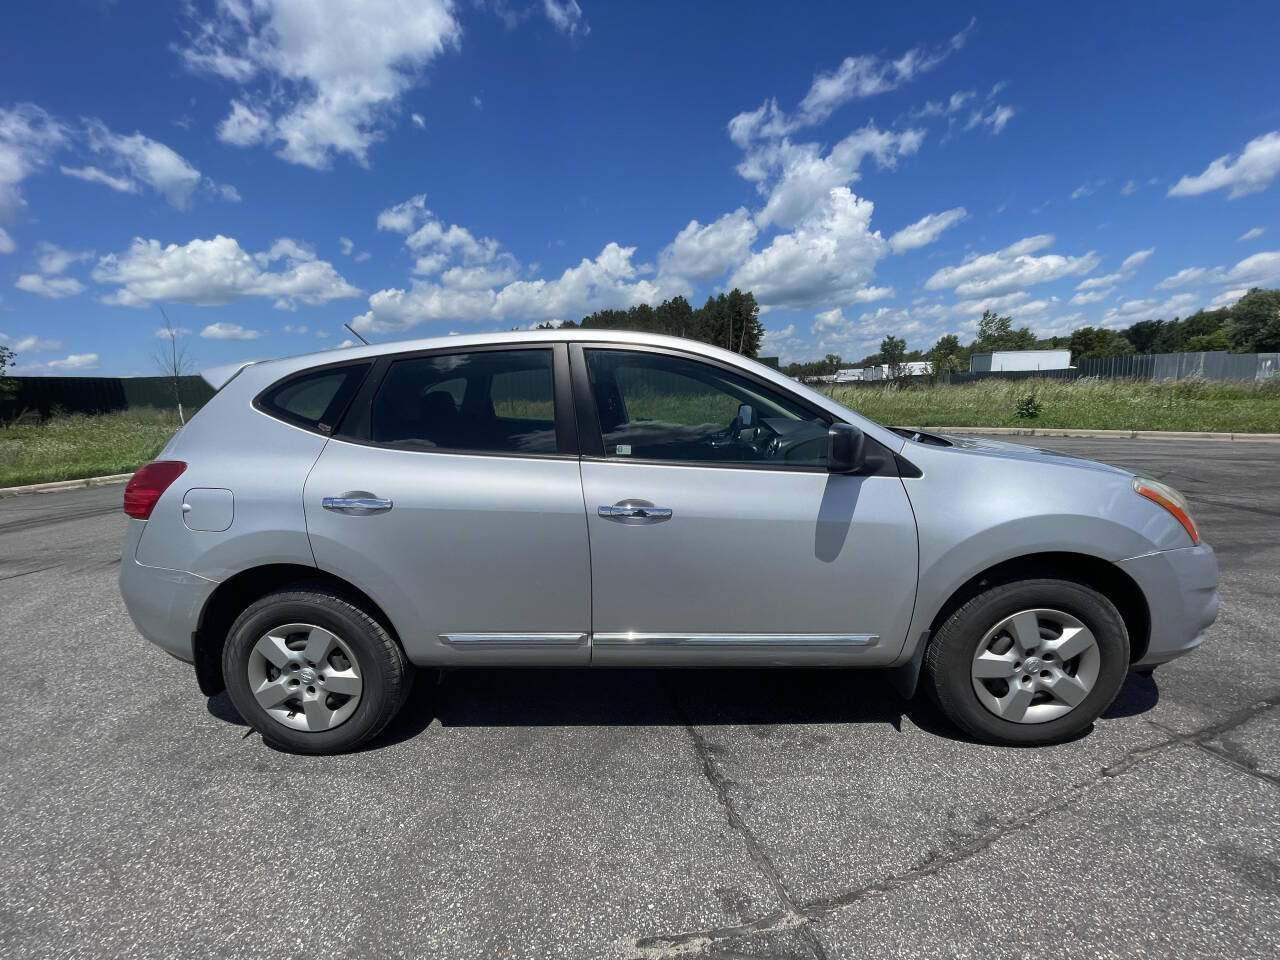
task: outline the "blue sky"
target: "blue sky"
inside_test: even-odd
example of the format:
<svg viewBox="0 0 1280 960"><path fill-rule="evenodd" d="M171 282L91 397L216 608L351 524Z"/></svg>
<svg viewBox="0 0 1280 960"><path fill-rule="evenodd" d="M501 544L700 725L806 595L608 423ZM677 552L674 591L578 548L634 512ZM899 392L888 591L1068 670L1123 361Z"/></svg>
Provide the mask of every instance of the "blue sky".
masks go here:
<svg viewBox="0 0 1280 960"><path fill-rule="evenodd" d="M753 290L765 310L766 351L791 359L865 355L891 332L922 348L948 332L969 340L986 306L1046 334L1089 323L1116 326L1230 302L1251 285L1280 285L1280 80L1271 66L1280 14L1274 3L1056 5L599 3L588 0L351 0L232 0L186 4L65 0L61 4L10 2L0 18L0 342L19 350L18 373L149 374L163 306L199 366L324 349L344 342L349 321L373 340L504 329L682 294L695 303L734 284Z"/></svg>

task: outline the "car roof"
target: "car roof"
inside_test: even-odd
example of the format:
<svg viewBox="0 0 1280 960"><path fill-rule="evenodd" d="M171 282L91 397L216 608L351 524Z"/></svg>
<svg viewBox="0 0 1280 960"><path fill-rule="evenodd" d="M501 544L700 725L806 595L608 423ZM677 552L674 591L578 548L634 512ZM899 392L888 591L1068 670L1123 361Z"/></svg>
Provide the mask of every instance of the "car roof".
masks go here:
<svg viewBox="0 0 1280 960"><path fill-rule="evenodd" d="M279 375L350 359L376 358L385 355L439 349L511 344L519 345L561 342L602 342L673 347L684 351L737 362L747 359L736 353L692 339L633 331L558 328L537 330L520 330L454 335L350 345L297 355L216 366L201 371L202 377L217 389L230 380L231 376L250 365L274 368L272 373Z"/></svg>

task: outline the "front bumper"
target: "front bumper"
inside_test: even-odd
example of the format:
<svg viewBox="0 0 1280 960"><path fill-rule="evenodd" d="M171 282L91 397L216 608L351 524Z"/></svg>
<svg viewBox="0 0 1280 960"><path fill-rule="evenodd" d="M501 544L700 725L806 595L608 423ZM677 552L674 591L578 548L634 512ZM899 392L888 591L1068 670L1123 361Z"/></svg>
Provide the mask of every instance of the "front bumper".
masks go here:
<svg viewBox="0 0 1280 960"><path fill-rule="evenodd" d="M1117 565L1138 584L1146 599L1150 617L1149 645L1141 658L1132 665L1136 668L1154 667L1190 652L1200 645L1207 629L1216 619L1218 611L1218 568L1215 553L1206 543L1195 546L1157 552L1122 561Z"/></svg>
<svg viewBox="0 0 1280 960"><path fill-rule="evenodd" d="M122 552L119 582L121 594L130 616L141 635L179 659L189 663L194 661L193 639L204 605L217 586L217 582L187 572L141 564L136 559L136 549L146 521L130 520Z"/></svg>

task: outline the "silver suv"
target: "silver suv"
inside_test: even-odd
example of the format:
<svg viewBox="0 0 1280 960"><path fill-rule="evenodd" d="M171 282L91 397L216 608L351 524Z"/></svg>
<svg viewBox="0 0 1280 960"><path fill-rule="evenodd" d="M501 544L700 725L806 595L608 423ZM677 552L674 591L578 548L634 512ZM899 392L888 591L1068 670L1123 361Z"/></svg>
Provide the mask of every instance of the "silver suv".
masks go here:
<svg viewBox="0 0 1280 960"><path fill-rule="evenodd" d="M922 682L950 719L974 738L1009 744L1050 743L1078 734L1108 706L1130 669L1146 670L1196 648L1217 613L1217 564L1175 489L1124 470L1009 443L956 439L885 428L761 364L705 344L649 335L577 330L468 336L353 348L261 363L209 375L219 392L127 486L121 591L140 633L194 667L201 691L211 696L225 688L242 716L274 747L317 754L349 749L375 736L402 706L413 670L470 666L814 666L883 668L907 696Z"/></svg>

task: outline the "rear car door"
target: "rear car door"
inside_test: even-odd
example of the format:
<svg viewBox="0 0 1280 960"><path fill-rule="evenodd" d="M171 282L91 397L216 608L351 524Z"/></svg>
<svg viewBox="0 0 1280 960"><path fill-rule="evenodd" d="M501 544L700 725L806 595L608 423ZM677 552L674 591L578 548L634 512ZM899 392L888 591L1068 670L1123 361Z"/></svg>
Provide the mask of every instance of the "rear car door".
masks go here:
<svg viewBox="0 0 1280 960"><path fill-rule="evenodd" d="M574 385L583 455L582 476L590 532L593 606L592 663L815 663L880 665L892 661L902 647L914 603L918 554L914 518L891 453L868 438L867 467L856 475L829 474L826 469L826 441L830 415L731 365L673 351L603 345L572 346Z"/></svg>
<svg viewBox="0 0 1280 960"><path fill-rule="evenodd" d="M382 358L358 395L338 434L328 443L307 480L304 493L307 526L317 565L355 583L385 609L413 661L440 663L586 663L590 610L588 548L564 344L444 350Z"/></svg>

